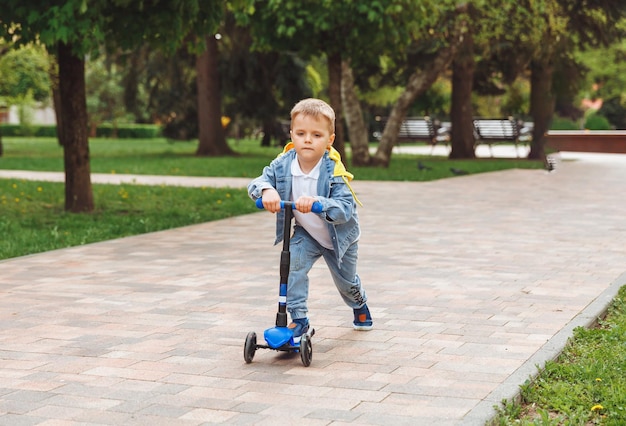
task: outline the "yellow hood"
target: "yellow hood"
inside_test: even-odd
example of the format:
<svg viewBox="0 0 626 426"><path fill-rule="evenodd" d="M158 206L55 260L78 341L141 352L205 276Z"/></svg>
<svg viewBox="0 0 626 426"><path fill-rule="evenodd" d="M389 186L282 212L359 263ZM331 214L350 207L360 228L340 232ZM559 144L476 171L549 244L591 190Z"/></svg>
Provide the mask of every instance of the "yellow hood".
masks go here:
<svg viewBox="0 0 626 426"><path fill-rule="evenodd" d="M331 146L327 149L329 152L329 158L335 162L334 172L334 176L341 176L347 185L353 196L356 202L361 206L363 206L359 199L357 197L354 191L349 182L353 180L354 175L347 171L347 170L342 162L340 153ZM278 155L279 157L283 155L295 147L292 141L285 145L283 152Z"/></svg>

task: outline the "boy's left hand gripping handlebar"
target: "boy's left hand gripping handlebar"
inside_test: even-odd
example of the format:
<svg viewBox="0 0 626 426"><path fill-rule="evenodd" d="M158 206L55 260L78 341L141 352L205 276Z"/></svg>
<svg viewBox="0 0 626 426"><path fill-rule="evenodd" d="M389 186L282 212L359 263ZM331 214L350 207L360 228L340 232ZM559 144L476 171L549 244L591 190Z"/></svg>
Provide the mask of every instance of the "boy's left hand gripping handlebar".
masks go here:
<svg viewBox="0 0 626 426"><path fill-rule="evenodd" d="M321 203L317 201L313 202L313 203L311 211L314 213L320 213L323 211L323 207ZM290 204L292 207L292 209L296 210L295 202L289 201L285 201L281 200L280 205L281 209L284 209L285 204ZM258 198L255 202L256 206L260 209L264 209L263 203L261 198Z"/></svg>

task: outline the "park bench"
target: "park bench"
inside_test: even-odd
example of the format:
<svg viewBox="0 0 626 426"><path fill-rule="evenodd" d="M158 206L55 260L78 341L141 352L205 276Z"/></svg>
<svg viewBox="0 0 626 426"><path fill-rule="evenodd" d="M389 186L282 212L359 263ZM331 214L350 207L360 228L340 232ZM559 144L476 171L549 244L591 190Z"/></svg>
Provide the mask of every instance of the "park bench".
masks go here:
<svg viewBox="0 0 626 426"><path fill-rule="evenodd" d="M398 143L405 142L415 142L422 141L432 145L431 154L437 144L449 145L449 134L448 129L442 127L438 121L434 120L427 116L422 117L408 117L404 119L400 127L397 139ZM386 126L387 118L381 119L382 130ZM378 132L377 137L379 140L382 132Z"/></svg>
<svg viewBox="0 0 626 426"><path fill-rule="evenodd" d="M500 118L494 119L476 118L473 120L476 143L482 142L488 144L492 158L493 156L492 144L500 142L514 142L518 159L519 157L518 145L521 143L526 144L530 142L530 130L521 123L512 117L508 118Z"/></svg>

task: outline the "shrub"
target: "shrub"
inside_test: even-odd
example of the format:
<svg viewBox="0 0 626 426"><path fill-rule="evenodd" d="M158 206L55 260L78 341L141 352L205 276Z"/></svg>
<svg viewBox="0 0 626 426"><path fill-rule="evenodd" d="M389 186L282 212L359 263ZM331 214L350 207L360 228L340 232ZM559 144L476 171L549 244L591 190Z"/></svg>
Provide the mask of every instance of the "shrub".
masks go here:
<svg viewBox="0 0 626 426"><path fill-rule="evenodd" d="M593 113L588 116L585 123L585 129L592 130L611 130L611 125L606 117L596 113Z"/></svg>
<svg viewBox="0 0 626 426"><path fill-rule="evenodd" d="M555 116L552 121L550 128L550 130L580 130L579 126L573 120L563 117Z"/></svg>
<svg viewBox="0 0 626 426"><path fill-rule="evenodd" d="M115 128L109 124L99 125L96 131L96 137L104 137L111 138L113 137L135 139L147 139L161 137L161 126L152 124L126 124L120 125ZM9 124L3 124L0 129L3 136L18 136L56 137L56 125L50 125L28 126Z"/></svg>
<svg viewBox="0 0 626 426"><path fill-rule="evenodd" d="M1 125L0 126L0 132L1 130L3 136L23 136L20 134L21 126L17 125L7 124L3 124Z"/></svg>
<svg viewBox="0 0 626 426"><path fill-rule="evenodd" d="M623 103L620 97L614 97L603 102L603 104L598 113L607 118L611 124L613 126L617 129L626 129L626 103Z"/></svg>
<svg viewBox="0 0 626 426"><path fill-rule="evenodd" d="M36 126L34 136L39 137L55 137L57 136L56 129L56 125L43 125L39 126Z"/></svg>

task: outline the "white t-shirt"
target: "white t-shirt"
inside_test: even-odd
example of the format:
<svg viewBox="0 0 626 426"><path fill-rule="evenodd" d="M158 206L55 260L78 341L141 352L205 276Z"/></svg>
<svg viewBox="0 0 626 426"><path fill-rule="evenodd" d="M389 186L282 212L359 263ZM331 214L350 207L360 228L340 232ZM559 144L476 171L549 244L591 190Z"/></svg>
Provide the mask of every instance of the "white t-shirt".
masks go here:
<svg viewBox="0 0 626 426"><path fill-rule="evenodd" d="M310 196L315 197L318 195L317 188L322 158L309 174L305 174L300 167L296 156L291 166L291 172L293 177L292 184L292 199L295 200L302 196ZM313 213L300 213L294 209L294 217L298 225L303 227L319 244L328 249L333 249L327 223L317 215Z"/></svg>

